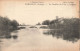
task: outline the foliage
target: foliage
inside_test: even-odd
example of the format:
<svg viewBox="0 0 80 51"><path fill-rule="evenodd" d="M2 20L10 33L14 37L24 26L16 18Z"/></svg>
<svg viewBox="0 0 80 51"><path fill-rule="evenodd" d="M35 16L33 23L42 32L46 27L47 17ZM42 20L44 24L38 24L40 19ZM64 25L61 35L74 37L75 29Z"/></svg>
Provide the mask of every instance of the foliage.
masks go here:
<svg viewBox="0 0 80 51"><path fill-rule="evenodd" d="M10 20L9 18L0 16L0 36L3 35L5 35L6 34L6 35L10 34L11 31L19 29L18 28L19 23L15 20ZM4 33L5 33L5 34L4 34Z"/></svg>
<svg viewBox="0 0 80 51"><path fill-rule="evenodd" d="M43 21L42 25L49 25L50 23L50 21L48 20L44 20L46 21Z"/></svg>
<svg viewBox="0 0 80 51"><path fill-rule="evenodd" d="M35 25L41 25L39 22Z"/></svg>
<svg viewBox="0 0 80 51"><path fill-rule="evenodd" d="M0 30L6 30L17 29L17 26L20 24L15 20L10 20L9 18L0 16Z"/></svg>

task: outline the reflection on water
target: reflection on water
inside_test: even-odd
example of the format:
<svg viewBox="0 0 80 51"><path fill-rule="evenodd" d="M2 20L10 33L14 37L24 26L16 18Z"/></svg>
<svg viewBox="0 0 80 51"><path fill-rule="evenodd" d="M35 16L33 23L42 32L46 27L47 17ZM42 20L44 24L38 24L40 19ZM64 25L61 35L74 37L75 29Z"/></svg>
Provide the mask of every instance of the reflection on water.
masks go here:
<svg viewBox="0 0 80 51"><path fill-rule="evenodd" d="M17 33L18 31L17 30L12 32L8 31L0 31L0 39L9 39L13 38L16 39L17 37Z"/></svg>
<svg viewBox="0 0 80 51"><path fill-rule="evenodd" d="M63 40L72 41L73 43L78 41L79 39L79 33L71 32L64 31L64 32L61 30L55 29L57 30L53 29L49 30L51 29L47 30L45 30L44 29L43 34L48 35L53 35L51 36L58 38L56 39L62 38Z"/></svg>
<svg viewBox="0 0 80 51"><path fill-rule="evenodd" d="M63 34L62 32L53 30L50 30L46 29L48 30L44 29L46 30L34 28L29 28L27 27L26 29L18 30L19 31L8 32L7 34L11 36L11 38L5 39L7 38L2 38L0 41L0 49L1 47L0 51L79 51L78 48L79 50L78 46L79 48L77 40L79 39L77 36L69 37L73 35L71 35ZM71 42L68 42L63 40L73 41ZM71 43L73 42L77 42L75 43ZM55 38L56 37L58 38ZM64 39L61 39L62 38Z"/></svg>
<svg viewBox="0 0 80 51"><path fill-rule="evenodd" d="M17 31L13 31L15 32L12 32L11 36L12 38L17 39L18 37L17 33L19 32Z"/></svg>
<svg viewBox="0 0 80 51"><path fill-rule="evenodd" d="M0 31L0 51L2 51L3 48L5 46L5 47L8 47L10 43L6 45L5 45L7 42L10 42L12 40L13 42L16 41L16 39L18 38L17 32L18 33L18 30L16 30L12 32L12 31ZM5 41L7 41L5 42ZM12 39L13 39L13 40Z"/></svg>

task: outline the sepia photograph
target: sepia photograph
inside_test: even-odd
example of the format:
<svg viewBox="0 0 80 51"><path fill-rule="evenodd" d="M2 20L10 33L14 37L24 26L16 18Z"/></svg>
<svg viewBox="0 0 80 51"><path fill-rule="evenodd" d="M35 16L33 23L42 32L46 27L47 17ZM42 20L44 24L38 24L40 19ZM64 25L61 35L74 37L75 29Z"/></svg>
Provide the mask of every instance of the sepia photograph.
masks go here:
<svg viewBox="0 0 80 51"><path fill-rule="evenodd" d="M80 13L79 6L79 0L0 0L0 51L80 51L80 18L79 11Z"/></svg>

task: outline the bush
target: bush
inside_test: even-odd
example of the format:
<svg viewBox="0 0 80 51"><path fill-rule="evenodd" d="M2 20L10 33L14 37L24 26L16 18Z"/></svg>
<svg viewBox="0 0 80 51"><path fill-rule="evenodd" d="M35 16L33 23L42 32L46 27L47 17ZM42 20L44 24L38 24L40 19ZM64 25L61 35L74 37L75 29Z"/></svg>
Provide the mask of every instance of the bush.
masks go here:
<svg viewBox="0 0 80 51"><path fill-rule="evenodd" d="M0 32L3 32L1 33L0 34L0 35L5 36L3 35L7 36L6 35L11 35L7 32L10 32L14 30L17 30L18 28L19 23L15 20L10 20L9 18L0 16ZM5 32L6 32L6 33L5 34ZM8 33L9 34L7 34L7 33Z"/></svg>

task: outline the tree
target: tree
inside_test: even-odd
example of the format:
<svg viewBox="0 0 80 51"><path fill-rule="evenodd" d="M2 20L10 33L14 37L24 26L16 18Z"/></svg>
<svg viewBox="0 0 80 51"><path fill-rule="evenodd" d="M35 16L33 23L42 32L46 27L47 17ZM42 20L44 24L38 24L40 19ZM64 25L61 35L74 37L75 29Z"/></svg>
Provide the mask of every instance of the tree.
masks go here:
<svg viewBox="0 0 80 51"><path fill-rule="evenodd" d="M12 29L17 29L17 26L19 26L19 24L16 20L12 20L14 21L11 21L11 26L14 28Z"/></svg>
<svg viewBox="0 0 80 51"><path fill-rule="evenodd" d="M50 21L48 20L46 20L42 22L42 25L49 25L50 23Z"/></svg>
<svg viewBox="0 0 80 51"><path fill-rule="evenodd" d="M41 25L39 21L36 25Z"/></svg>

